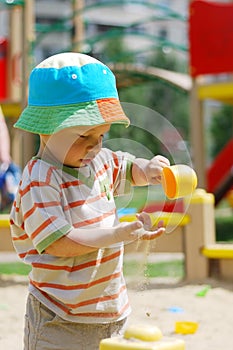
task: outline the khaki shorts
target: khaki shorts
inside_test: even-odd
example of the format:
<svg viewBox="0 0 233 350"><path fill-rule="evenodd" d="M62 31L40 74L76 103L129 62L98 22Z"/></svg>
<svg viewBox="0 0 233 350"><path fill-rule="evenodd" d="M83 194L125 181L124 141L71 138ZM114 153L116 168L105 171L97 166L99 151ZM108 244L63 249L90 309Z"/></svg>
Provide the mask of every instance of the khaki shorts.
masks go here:
<svg viewBox="0 0 233 350"><path fill-rule="evenodd" d="M63 319L58 316L42 304L30 293L27 300L27 306L25 318L24 346L24 350L99 350L99 344L102 339L120 335L123 333L127 319L113 323L103 324L85 324L70 322Z"/></svg>

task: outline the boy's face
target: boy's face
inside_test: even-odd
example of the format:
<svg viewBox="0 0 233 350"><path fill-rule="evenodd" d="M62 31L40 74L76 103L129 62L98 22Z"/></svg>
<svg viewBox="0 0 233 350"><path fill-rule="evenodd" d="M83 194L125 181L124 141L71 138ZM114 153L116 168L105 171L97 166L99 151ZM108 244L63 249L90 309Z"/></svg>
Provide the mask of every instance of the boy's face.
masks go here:
<svg viewBox="0 0 233 350"><path fill-rule="evenodd" d="M63 164L72 167L81 167L87 165L98 154L101 149L102 145L102 141L104 134L108 132L111 126L108 125L102 125L94 127L88 127L84 126L80 127L67 128L52 135L40 135L41 139L42 151L43 149L41 156L47 158L52 156L53 157Z"/></svg>

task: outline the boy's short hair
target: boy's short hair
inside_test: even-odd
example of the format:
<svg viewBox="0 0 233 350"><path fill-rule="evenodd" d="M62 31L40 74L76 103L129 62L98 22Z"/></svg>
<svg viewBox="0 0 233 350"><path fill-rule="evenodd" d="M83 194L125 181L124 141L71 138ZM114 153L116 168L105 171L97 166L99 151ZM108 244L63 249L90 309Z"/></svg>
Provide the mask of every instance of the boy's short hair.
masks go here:
<svg viewBox="0 0 233 350"><path fill-rule="evenodd" d="M129 125L130 121L126 116L120 104L114 75L108 67L99 61L92 57L84 54L68 52L51 56L40 63L31 72L29 80L29 90L28 105L23 111L15 125L19 129L38 134L45 134L49 135L69 127L82 126L95 126L103 124L113 124L117 123L122 124Z"/></svg>

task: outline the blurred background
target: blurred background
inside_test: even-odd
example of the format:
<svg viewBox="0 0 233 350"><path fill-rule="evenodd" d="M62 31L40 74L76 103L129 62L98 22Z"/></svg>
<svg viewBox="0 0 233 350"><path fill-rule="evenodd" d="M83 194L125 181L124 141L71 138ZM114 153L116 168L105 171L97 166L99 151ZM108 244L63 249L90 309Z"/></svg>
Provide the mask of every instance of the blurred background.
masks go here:
<svg viewBox="0 0 233 350"><path fill-rule="evenodd" d="M26 134L13 128L14 123L27 103L27 84L30 71L37 63L51 55L61 52L72 51L85 53L102 61L112 69L116 76L120 99L127 108L127 104L137 105L143 114L139 124L133 112L132 126L127 129L112 127L107 140L116 139L118 148L124 148L126 139L132 140L146 149L144 156L160 153L168 157L172 163L185 162L193 166L198 175L199 186L214 194L216 208L221 210L221 216L232 217L233 197L232 187L233 121L232 105L233 97L232 69L225 61L226 56L232 61L231 41L233 17L227 6L232 6L232 1L218 1L219 8L212 12L204 6L213 1L165 0L121 0L117 1L71 0L0 0L0 103L9 132L11 160L21 169L37 150L38 142L37 136ZM159 115L163 117L163 126L156 124ZM152 111L148 117L146 109ZM216 61L208 61L210 56ZM204 16L208 10L209 16Z"/></svg>

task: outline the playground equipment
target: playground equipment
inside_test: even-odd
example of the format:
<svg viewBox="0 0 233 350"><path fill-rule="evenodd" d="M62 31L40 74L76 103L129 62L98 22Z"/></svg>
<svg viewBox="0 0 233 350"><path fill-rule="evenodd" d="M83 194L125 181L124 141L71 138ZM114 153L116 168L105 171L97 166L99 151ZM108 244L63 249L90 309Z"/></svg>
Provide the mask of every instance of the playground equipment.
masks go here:
<svg viewBox="0 0 233 350"><path fill-rule="evenodd" d="M189 12L189 31L190 53L190 72L192 79L192 88L190 92L190 115L193 151L195 159L195 168L197 171L200 187L207 188L205 150L203 102L207 99L217 100L225 103L233 104L232 58L233 46L232 22L233 20L233 3L222 3L198 0L190 1ZM222 72L225 76L224 81L218 78ZM212 33L216 33L215 37Z"/></svg>
<svg viewBox="0 0 233 350"><path fill-rule="evenodd" d="M1 81L0 88L0 99L5 99L7 94L7 64L6 60L7 50L7 40L4 38L0 38L0 71Z"/></svg>
<svg viewBox="0 0 233 350"><path fill-rule="evenodd" d="M10 228L9 215L7 214L0 214L0 234L1 240L0 251L9 252L14 251L14 249L11 238L10 232Z"/></svg>
<svg viewBox="0 0 233 350"><path fill-rule="evenodd" d="M157 240L155 246L151 245L150 252L180 252L184 253L185 281L192 281L203 280L209 276L221 278L233 279L233 244L228 244L216 243L215 230L214 198L213 194L209 193L202 189L197 189L191 197L187 197L184 202L189 201L181 205L179 200L178 208L179 212L174 212L174 207L171 206L173 212L167 212L161 211L155 212L155 207L143 208L150 213L152 222L156 225L162 219L169 233L164 235ZM136 242L125 246L125 252L128 254L137 251L146 251L146 243L142 242L139 246ZM132 221L136 219L135 214L129 214L120 218L121 221Z"/></svg>

